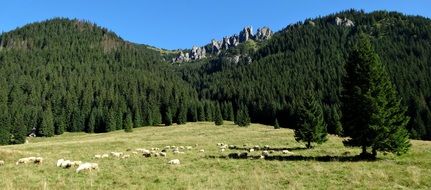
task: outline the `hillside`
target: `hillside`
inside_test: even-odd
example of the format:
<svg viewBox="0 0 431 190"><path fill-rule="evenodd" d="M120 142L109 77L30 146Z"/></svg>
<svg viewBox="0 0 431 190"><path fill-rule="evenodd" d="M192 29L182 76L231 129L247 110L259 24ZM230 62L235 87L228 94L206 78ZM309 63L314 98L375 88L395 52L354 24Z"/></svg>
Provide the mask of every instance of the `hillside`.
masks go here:
<svg viewBox="0 0 431 190"><path fill-rule="evenodd" d="M431 20L417 16L408 16L393 12L379 12L365 13L361 11L350 10L293 24L260 40L256 36L213 52L208 56L186 62L170 63L179 51L169 51L146 45L140 45L125 41L112 32L95 24L85 21L57 18L24 26L0 35L0 132L0 144L16 144L24 142L26 136L33 132L38 136L49 137L67 132L80 132L97 133L162 124L169 126L174 123L181 124L191 121L213 121L218 108L224 120L234 121L240 107L247 112L253 122L273 125L276 119L284 128L295 128L298 123L298 107L304 101L305 91L310 90L318 97L323 107L329 133L341 133L340 116L340 103L341 81L347 56L360 31L370 35L376 51L388 69L411 119L408 126L412 139L431 139L431 39ZM210 49L226 46L227 39L200 48ZM241 33L246 36L252 32L247 28ZM233 40L243 38L233 35Z"/></svg>
<svg viewBox="0 0 431 190"><path fill-rule="evenodd" d="M273 130L271 126L253 124L248 128L240 128L230 123L218 127L205 121L172 127L149 127L136 129L133 133L116 132L101 134L67 133L53 138L31 138L28 144L4 146L0 147L0 160L5 160L5 165L0 167L0 187L7 189L142 189L220 189L351 189L427 189L431 186L430 142L420 141L412 141L413 146L408 153L400 157L396 157L390 154L379 156L379 161L354 161L350 162L336 161L350 158L358 153L360 149L345 148L340 137L330 136L328 142L311 150L302 149L304 145L296 142L293 137L293 131L289 129ZM245 143L249 148L256 145L290 149L292 154L283 154L277 151L271 154L287 159L283 161L272 161L260 159L226 159L222 157L239 150L227 150L222 153L216 143L226 143L241 146ZM181 150L186 154L173 154L171 150L167 152L167 157L145 157L130 153L137 148L149 148L156 147L162 148L168 146L192 146L193 150ZM74 168L64 169L55 166L59 158L99 163L99 171L76 173ZM41 156L45 159L43 164L14 165L20 157ZM94 155L112 152L113 151L121 152L132 155L126 159L115 158L93 159ZM297 155L306 158L333 156L333 161L293 160ZM172 159L179 159L182 163L176 166L166 163ZM248 153L252 156L260 155L261 151ZM205 149L203 153L198 150Z"/></svg>
<svg viewBox="0 0 431 190"><path fill-rule="evenodd" d="M172 72L173 68L168 64L162 63L160 54L156 51L141 45L137 45L124 41L113 33L92 23L82 21L58 18L37 23L30 24L0 36L0 108L0 144L17 143L22 143L34 127L37 136L51 136L61 134L66 131L106 132L124 128L126 119L131 118L135 127L146 125L156 125L166 121L183 123L185 119L179 117L177 105L182 105L196 99L196 93L191 87ZM170 119L161 114L165 112L170 112Z"/></svg>
<svg viewBox="0 0 431 190"><path fill-rule="evenodd" d="M302 101L308 88L314 91L322 103L329 132L334 133L339 131L340 105L341 79L345 72L343 66L359 31L370 35L376 51L388 69L392 79L396 86L404 105L408 106L408 114L411 118L409 125L411 137L421 139L431 139L431 69L431 20L423 17L403 15L399 13L382 11L367 13L351 10L314 19L310 19L288 26L284 29L275 33L273 37L264 43L256 47L253 43L245 44L220 55L217 60L201 61L193 65L185 65L181 70L184 79L193 85L201 97L222 102L232 102L235 109L245 103L248 107L252 121L262 123L273 124L277 117L283 127L295 128L298 120L297 115L298 106ZM236 63L232 61L234 56L251 57L252 62L242 59Z"/></svg>

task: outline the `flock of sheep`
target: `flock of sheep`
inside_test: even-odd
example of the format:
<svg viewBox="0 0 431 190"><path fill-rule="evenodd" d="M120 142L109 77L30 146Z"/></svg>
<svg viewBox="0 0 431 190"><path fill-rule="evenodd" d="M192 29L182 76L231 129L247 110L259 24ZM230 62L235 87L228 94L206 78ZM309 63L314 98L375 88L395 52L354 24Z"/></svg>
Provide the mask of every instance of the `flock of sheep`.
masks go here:
<svg viewBox="0 0 431 190"><path fill-rule="evenodd" d="M138 148L132 151L131 149L127 149L127 152L131 152L131 154L125 154L122 152L114 152L99 154L94 155L93 159L103 159L113 157L113 158L126 159L131 157L131 155L138 156L140 155L144 157L166 157L169 151L173 154L184 154L184 151L189 151L194 148L191 146L166 146L163 148L154 148L148 149L142 148ZM220 152L225 152L226 149L239 149L246 150L246 152L237 153L233 152L228 155L229 158L238 159L244 159L248 158L249 153L261 150L260 158L263 159L270 156L274 152L268 144L262 147L258 145L248 148L246 144L241 148L237 146L233 145L229 145L224 143L217 143L217 147L219 148ZM76 172L98 170L99 166L97 163L67 160L62 159L58 159L56 166L62 168L69 168L76 167ZM22 158L17 161L15 165L24 164L42 164L44 159L41 157L25 157L27 158ZM173 165L180 165L180 159L172 159L167 163ZM280 150L284 154L295 154L287 150ZM0 160L0 166L2 166L6 163L2 160ZM206 152L203 148L197 151L201 153Z"/></svg>
<svg viewBox="0 0 431 190"><path fill-rule="evenodd" d="M158 148L144 149L146 148L138 148L133 151L130 149L126 150L131 152L132 155L140 155L144 157L166 157L169 151L173 154L184 154L186 150L191 150L194 148L191 146L166 146L162 149ZM96 163L89 162L75 161L63 159L58 159L56 166L58 167L67 169L68 168L76 167L76 172L78 173L84 171L90 171L99 169L99 165ZM98 154L94 155L93 159L103 159L111 157L115 158L126 159L132 156L129 154L125 154L122 152L109 152L111 153ZM41 157L25 157L27 158L22 158L17 161L15 165L35 163L36 164L42 164L44 159ZM173 165L179 165L181 160L177 159L172 159L167 163ZM3 166L6 162L0 159L0 166ZM205 152L202 148L199 152Z"/></svg>

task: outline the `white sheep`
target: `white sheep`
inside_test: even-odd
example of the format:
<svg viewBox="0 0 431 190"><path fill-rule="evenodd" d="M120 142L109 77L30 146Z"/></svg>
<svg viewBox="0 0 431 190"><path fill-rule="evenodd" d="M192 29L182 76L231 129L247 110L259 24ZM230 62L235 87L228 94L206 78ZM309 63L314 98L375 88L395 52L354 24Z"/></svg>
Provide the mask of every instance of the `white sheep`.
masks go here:
<svg viewBox="0 0 431 190"><path fill-rule="evenodd" d="M96 154L98 155L94 155L94 158L99 159L103 158L101 157L103 156Z"/></svg>
<svg viewBox="0 0 431 190"><path fill-rule="evenodd" d="M60 167L65 168L70 168L72 165L72 161L68 160L64 160L61 164Z"/></svg>
<svg viewBox="0 0 431 190"><path fill-rule="evenodd" d="M0 166L3 166L5 163L3 160L0 160Z"/></svg>
<svg viewBox="0 0 431 190"><path fill-rule="evenodd" d="M118 158L122 156L124 154L121 152L111 152L110 154L115 157L119 157Z"/></svg>
<svg viewBox="0 0 431 190"><path fill-rule="evenodd" d="M166 155L166 152L159 152L159 155L163 157L166 157L167 153Z"/></svg>
<svg viewBox="0 0 431 190"><path fill-rule="evenodd" d="M183 146L178 147L181 149L185 149L185 147Z"/></svg>
<svg viewBox="0 0 431 190"><path fill-rule="evenodd" d="M180 163L181 162L177 159L172 159L174 160L171 160L167 163L170 164L175 165L179 165Z"/></svg>
<svg viewBox="0 0 431 190"><path fill-rule="evenodd" d="M22 164L26 164L30 162L31 162L29 158L23 158L19 159L16 163L16 165Z"/></svg>
<svg viewBox="0 0 431 190"><path fill-rule="evenodd" d="M255 151L252 147L251 149L250 147L249 152L254 152Z"/></svg>
<svg viewBox="0 0 431 190"><path fill-rule="evenodd" d="M223 148L222 147L221 152L224 152L226 150Z"/></svg>
<svg viewBox="0 0 431 190"><path fill-rule="evenodd" d="M265 150L264 152L263 150L261 155L265 157L270 155L268 151Z"/></svg>
<svg viewBox="0 0 431 190"><path fill-rule="evenodd" d="M204 149L200 149L199 152L205 152L205 150Z"/></svg>
<svg viewBox="0 0 431 190"><path fill-rule="evenodd" d="M72 164L72 166L78 166L82 164L82 161L73 161Z"/></svg>
<svg viewBox="0 0 431 190"><path fill-rule="evenodd" d="M293 154L295 153L288 151L290 150L283 150L282 153L285 154Z"/></svg>
<svg viewBox="0 0 431 190"><path fill-rule="evenodd" d="M130 155L124 155L120 158L125 159L130 157Z"/></svg>
<svg viewBox="0 0 431 190"><path fill-rule="evenodd" d="M132 154L137 155L139 153L137 151L133 151Z"/></svg>
<svg viewBox="0 0 431 190"><path fill-rule="evenodd" d="M108 158L110 156L107 154L102 154L101 158Z"/></svg>
<svg viewBox="0 0 431 190"><path fill-rule="evenodd" d="M56 166L58 167L62 166L61 165L64 161L64 159L59 159L57 162Z"/></svg>
<svg viewBox="0 0 431 190"><path fill-rule="evenodd" d="M188 150L192 150L193 149L192 146L186 146L187 151Z"/></svg>
<svg viewBox="0 0 431 190"><path fill-rule="evenodd" d="M78 172L88 170L90 171L99 169L98 168L98 164L96 163L84 163L80 165L79 166L76 170L76 173L80 173Z"/></svg>

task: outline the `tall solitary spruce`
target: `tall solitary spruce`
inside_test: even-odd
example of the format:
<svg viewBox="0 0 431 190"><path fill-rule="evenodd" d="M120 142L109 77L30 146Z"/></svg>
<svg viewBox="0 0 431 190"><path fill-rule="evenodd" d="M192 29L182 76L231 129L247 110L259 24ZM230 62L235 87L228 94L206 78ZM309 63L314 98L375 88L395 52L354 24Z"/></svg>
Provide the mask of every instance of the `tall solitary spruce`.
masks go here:
<svg viewBox="0 0 431 190"><path fill-rule="evenodd" d="M302 141L306 143L306 148L313 148L311 143L315 143L320 144L327 141L327 126L324 120L322 108L320 104L316 99L313 94L313 92L308 91L307 96L303 103L300 105L299 112L299 124L298 128L294 130L295 141Z"/></svg>
<svg viewBox="0 0 431 190"><path fill-rule="evenodd" d="M366 148L371 147L371 155L374 159L379 151L385 151L400 154L404 153L409 149L410 145L408 135L406 128L409 119L405 114L406 110L401 103L394 86L391 82L388 74L378 55L374 51L371 45L369 38L363 34L361 34L357 43L350 55L347 64L345 65L346 75L343 80L342 103L341 109L342 115L341 121L343 125L344 135L351 137L343 143L347 146L358 146L362 148L362 155L369 155Z"/></svg>

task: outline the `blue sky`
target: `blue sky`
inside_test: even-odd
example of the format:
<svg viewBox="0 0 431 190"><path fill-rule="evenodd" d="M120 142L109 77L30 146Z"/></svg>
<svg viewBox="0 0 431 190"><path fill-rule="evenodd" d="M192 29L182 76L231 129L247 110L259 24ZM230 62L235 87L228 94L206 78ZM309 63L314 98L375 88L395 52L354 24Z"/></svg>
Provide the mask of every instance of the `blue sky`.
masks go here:
<svg viewBox="0 0 431 190"><path fill-rule="evenodd" d="M289 24L301 21L307 18L312 18L352 8L364 10L368 12L375 10L381 10L398 11L406 14L423 16L431 18L431 0L302 0L298 1L280 0L151 0L55 0L6 0L1 2L0 17L0 31L6 32L35 21L40 21L55 17L61 17L76 18L90 21L107 28L120 35L123 39L137 43L146 44L168 49L189 48L194 45L202 45L209 43L211 39L220 39L225 36L237 33L245 26L252 25L256 31L256 27L268 26L276 31L285 27Z"/></svg>

